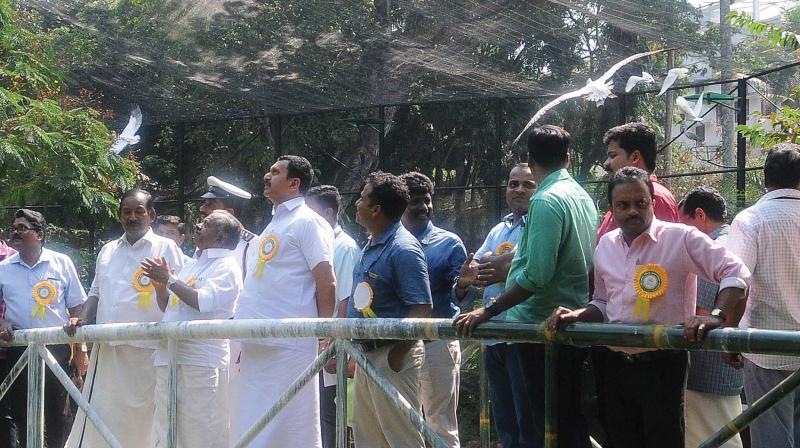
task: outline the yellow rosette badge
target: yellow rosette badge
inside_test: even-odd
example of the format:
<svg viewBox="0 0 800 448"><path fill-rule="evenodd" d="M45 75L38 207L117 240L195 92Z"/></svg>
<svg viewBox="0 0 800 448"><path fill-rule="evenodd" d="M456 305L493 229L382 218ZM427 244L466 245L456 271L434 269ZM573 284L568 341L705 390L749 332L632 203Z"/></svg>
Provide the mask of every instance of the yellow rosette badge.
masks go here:
<svg viewBox="0 0 800 448"><path fill-rule="evenodd" d="M634 274L633 284L637 294L637 299L634 306L633 316L641 317L645 321L649 320L650 301L658 298L664 295L668 286L668 276L666 270L660 265L651 263L639 266L636 270Z"/></svg>
<svg viewBox="0 0 800 448"><path fill-rule="evenodd" d="M272 259L277 253L279 246L279 242L277 236L273 234L270 234L265 237L259 248L259 259L257 263L256 268L253 274L255 277L260 279L263 273L266 263Z"/></svg>
<svg viewBox="0 0 800 448"><path fill-rule="evenodd" d="M32 289L32 296L36 304L31 314L32 318L38 315L40 320L44 319L46 308L57 296L57 288L52 282L48 280L40 281L35 284Z"/></svg>
<svg viewBox="0 0 800 448"><path fill-rule="evenodd" d="M148 309L152 307L152 292L155 290L149 277L145 276L144 270L140 268L135 273L133 279L133 286L139 293L139 299L136 305L141 309Z"/></svg>
<svg viewBox="0 0 800 448"><path fill-rule="evenodd" d="M360 282L357 286L353 294L354 306L356 310L362 313L365 317L372 318L376 318L377 316L371 307L374 297L374 291L368 282Z"/></svg>
<svg viewBox="0 0 800 448"><path fill-rule="evenodd" d="M506 253L510 253L514 249L514 245L510 242L504 242L500 244L496 250L496 255L501 255Z"/></svg>
<svg viewBox="0 0 800 448"><path fill-rule="evenodd" d="M179 304L179 299L176 294L172 294L170 298L170 306L174 308L175 307ZM196 279L193 275L186 283L188 287L194 287L196 283Z"/></svg>

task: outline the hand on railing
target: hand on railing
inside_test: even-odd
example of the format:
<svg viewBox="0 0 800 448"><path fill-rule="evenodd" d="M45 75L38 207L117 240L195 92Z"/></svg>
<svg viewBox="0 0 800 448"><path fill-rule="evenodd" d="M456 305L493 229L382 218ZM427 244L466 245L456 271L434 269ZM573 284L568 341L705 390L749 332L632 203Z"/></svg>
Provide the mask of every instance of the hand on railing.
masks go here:
<svg viewBox="0 0 800 448"><path fill-rule="evenodd" d="M11 341L13 338L13 329L11 324L7 321L3 319L0 319L0 337L5 341Z"/></svg>
<svg viewBox="0 0 800 448"><path fill-rule="evenodd" d="M63 330L70 336L74 336L76 332L77 327L84 325L84 321L79 317L71 317L63 327Z"/></svg>
<svg viewBox="0 0 800 448"><path fill-rule="evenodd" d="M684 335L688 341L701 341L704 337L707 331L720 327L725 323L723 319L713 316L707 316L695 315L684 326Z"/></svg>

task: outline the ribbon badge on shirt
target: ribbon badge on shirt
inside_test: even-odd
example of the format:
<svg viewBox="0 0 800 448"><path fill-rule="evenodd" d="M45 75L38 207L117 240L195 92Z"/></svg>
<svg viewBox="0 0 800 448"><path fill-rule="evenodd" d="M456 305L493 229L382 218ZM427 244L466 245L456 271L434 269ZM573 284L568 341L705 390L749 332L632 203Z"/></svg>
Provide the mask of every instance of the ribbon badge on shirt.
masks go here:
<svg viewBox="0 0 800 448"><path fill-rule="evenodd" d="M148 309L152 307L152 292L155 290L149 277L146 276L143 269L139 268L135 273L133 277L133 286L139 293L139 299L136 305L141 309Z"/></svg>
<svg viewBox="0 0 800 448"><path fill-rule="evenodd" d="M259 246L259 259L257 263L256 268L253 274L256 278L261 278L266 264L269 261L276 255L279 247L279 241L276 235L272 234L266 236Z"/></svg>
<svg viewBox="0 0 800 448"><path fill-rule="evenodd" d="M497 247L496 251L496 255L501 255L512 252L514 249L514 244L510 242L503 242Z"/></svg>
<svg viewBox="0 0 800 448"><path fill-rule="evenodd" d="M32 318L38 315L40 320L44 319L46 308L57 296L57 290L55 285L49 280L43 280L45 281L40 281L35 284L32 289L32 296L36 304L31 314Z"/></svg>
<svg viewBox="0 0 800 448"><path fill-rule="evenodd" d="M633 315L640 317L645 321L649 320L650 301L658 298L664 295L668 286L668 276L666 270L658 264L650 263L638 267L635 272L633 280L634 288L637 294L637 299L634 306Z"/></svg>
<svg viewBox="0 0 800 448"><path fill-rule="evenodd" d="M360 282L357 286L353 294L354 306L356 310L362 313L365 317L372 318L376 318L377 316L371 307L374 297L374 292L370 284L366 282Z"/></svg>
<svg viewBox="0 0 800 448"><path fill-rule="evenodd" d="M174 308L175 307L179 304L179 299L176 294L172 294L170 298L170 306ZM196 284L196 279L193 275L186 283L188 287L194 287Z"/></svg>

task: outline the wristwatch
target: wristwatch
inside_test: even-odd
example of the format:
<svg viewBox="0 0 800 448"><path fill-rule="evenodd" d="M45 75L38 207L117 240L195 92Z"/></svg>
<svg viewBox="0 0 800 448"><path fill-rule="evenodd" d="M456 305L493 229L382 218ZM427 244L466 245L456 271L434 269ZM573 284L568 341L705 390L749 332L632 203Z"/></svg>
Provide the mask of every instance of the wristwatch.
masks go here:
<svg viewBox="0 0 800 448"><path fill-rule="evenodd" d="M710 316L716 317L721 319L723 323L724 322L726 321L726 317L725 313L722 309L718 308L714 308L710 313Z"/></svg>
<svg viewBox="0 0 800 448"><path fill-rule="evenodd" d="M494 297L489 299L489 303L488 304L484 309L491 317L494 317L501 313L500 312L497 308L496 301L496 297L495 299Z"/></svg>
<svg viewBox="0 0 800 448"><path fill-rule="evenodd" d="M172 288L170 287L178 281L178 277L173 274L172 275L171 274L167 280L166 285L167 290Z"/></svg>

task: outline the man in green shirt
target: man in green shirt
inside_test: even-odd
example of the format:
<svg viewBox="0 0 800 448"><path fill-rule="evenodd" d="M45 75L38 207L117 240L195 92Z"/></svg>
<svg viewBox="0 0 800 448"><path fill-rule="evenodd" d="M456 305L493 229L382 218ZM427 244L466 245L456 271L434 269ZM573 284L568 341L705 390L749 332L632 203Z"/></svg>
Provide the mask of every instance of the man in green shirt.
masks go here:
<svg viewBox="0 0 800 448"><path fill-rule="evenodd" d="M533 129L528 137L528 162L539 188L531 199L525 226L507 279L506 290L487 306L459 316L454 323L458 335L469 336L475 327L503 311L509 310L505 321L541 323L559 306L583 306L589 302L589 272L592 261L597 218L597 211L590 196L568 173L570 135L559 127L548 125ZM560 446L582 448L590 446L587 426L580 407L581 398L580 371L586 354L584 350L563 345L559 348L558 365L558 440ZM534 446L542 446L544 438L557 436L544 432L544 346L540 344L519 344L518 352L526 383L526 389L539 439Z"/></svg>

